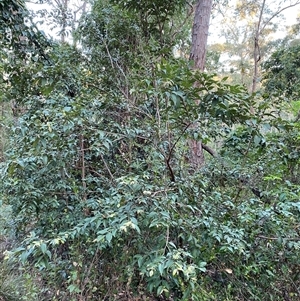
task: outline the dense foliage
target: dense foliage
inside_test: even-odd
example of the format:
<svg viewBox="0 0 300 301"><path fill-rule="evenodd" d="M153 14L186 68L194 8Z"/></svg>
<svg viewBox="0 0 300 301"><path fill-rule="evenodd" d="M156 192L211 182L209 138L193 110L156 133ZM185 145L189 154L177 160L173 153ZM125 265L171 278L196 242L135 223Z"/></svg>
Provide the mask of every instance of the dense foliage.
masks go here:
<svg viewBox="0 0 300 301"><path fill-rule="evenodd" d="M274 52L269 59L264 65L264 84L266 91L271 94L275 94L286 97L292 100L299 100L300 97L299 92L300 88L299 77L299 71L300 63L299 56L300 46L298 42L296 43L288 44Z"/></svg>
<svg viewBox="0 0 300 301"><path fill-rule="evenodd" d="M0 277L0 300L228 300L300 300L299 225L300 205L299 160L299 121L281 100L272 98L267 93L250 95L244 87L229 84L215 74L202 73L190 68L190 62L184 59L175 59L172 54L173 46L180 42L182 37L176 26L170 26L170 19L183 13L182 1L175 1L178 6L169 7L170 1L164 1L165 10L157 10L150 0L147 19L140 18L144 8L139 6L140 1L96 1L90 13L85 16L74 37L81 47L47 41L41 48L47 59L30 48L26 49L27 61L10 45L13 54L3 61L1 68L5 71L3 98L15 102L14 116L2 118L9 128L6 133L5 159L1 166L0 206L0 248L7 251L0 258L0 273L11 277ZM196 171L189 161L189 143L192 139L201 141L206 157L206 164ZM37 41L45 41L44 36L36 34Z"/></svg>

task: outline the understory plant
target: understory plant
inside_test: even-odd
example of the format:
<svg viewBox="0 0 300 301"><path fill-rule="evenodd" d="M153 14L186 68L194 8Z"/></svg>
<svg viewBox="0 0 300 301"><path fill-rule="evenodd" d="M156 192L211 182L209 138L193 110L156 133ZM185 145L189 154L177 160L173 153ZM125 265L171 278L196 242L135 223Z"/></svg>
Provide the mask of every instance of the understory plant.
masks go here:
<svg viewBox="0 0 300 301"><path fill-rule="evenodd" d="M20 117L10 136L12 146L6 155L8 159L2 166L4 176L2 194L4 202L12 206L20 246L7 253L8 257L37 270L44 287L42 300L84 300L154 297L176 300L228 300L235 298L242 300L281 300L288 294L291 300L297 300L299 293L297 289L299 260L298 224L299 212L299 187L295 177L298 161L287 150L297 143L297 138L290 129L297 125L269 116L266 101L253 100L241 87L231 86L208 75L193 72L180 61L170 64L163 62L157 66L152 78L140 82L131 93L136 102L130 103L120 93L97 93L79 76L76 95L64 95L60 87L44 97L38 96L25 101L26 112ZM218 144L222 146L218 153L209 151L206 164L200 170L193 170L188 161L188 139L199 139L208 150ZM276 121L278 130L272 134L265 132L267 125L276 126ZM281 152L274 162L274 151L277 147L286 150L286 156ZM294 167L293 174L289 173L289 161ZM256 116L249 111L251 105L256 109ZM281 174L275 173L280 163ZM197 87L194 82L202 83ZM200 98L200 105L195 101Z"/></svg>
<svg viewBox="0 0 300 301"><path fill-rule="evenodd" d="M299 155L299 121L285 119L281 103L261 94L249 95L244 87L228 84L227 79L191 69L189 60L173 58L172 50L177 41L168 39L164 33L175 34L168 18L176 13L170 1L151 3L146 20L141 16L135 2L122 1L122 10L115 1L97 1L75 34L81 48L44 40L25 58L20 54L7 52L4 67L6 73L5 98L16 103L14 121L6 135L5 161L1 163L0 201L10 209L16 243L12 248L6 248L5 260L19 269L34 289L24 300L146 300L273 300L299 300ZM205 157L204 165L196 168L191 162L191 141L200 144ZM163 10L157 10L154 4L163 6ZM158 31L154 23L165 29Z"/></svg>

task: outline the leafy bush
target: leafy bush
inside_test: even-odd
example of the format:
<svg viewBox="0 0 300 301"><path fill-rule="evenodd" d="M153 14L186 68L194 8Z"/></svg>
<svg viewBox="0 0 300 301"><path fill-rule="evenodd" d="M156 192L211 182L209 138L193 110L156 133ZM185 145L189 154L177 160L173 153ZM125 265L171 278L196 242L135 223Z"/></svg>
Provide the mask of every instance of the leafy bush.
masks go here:
<svg viewBox="0 0 300 301"><path fill-rule="evenodd" d="M294 299L299 295L292 285L299 280L283 273L298 265L297 221L299 216L297 183L282 181L288 169L281 169L283 173L277 186L276 177L270 172L276 170L268 163L276 145L261 132L260 120L266 123L266 103L256 103L239 87L233 87L204 74L193 73L179 61L174 65L163 64L157 65L156 79L140 81L135 93L142 101L136 101L135 106L129 106L119 94L97 94L83 83L76 97L65 95L55 89L45 98L34 98L26 103L28 110L19 120L11 135L11 144L19 146L10 149L5 167L5 179L2 193L16 216L18 234L23 240L22 244L8 255L38 268L45 292L43 299L62 300L81 300L150 294L172 299L223 300L238 296L240 300L260 300L267 291L274 300L280 300L285 294L273 288L285 285ZM230 135L223 147L223 157L212 158L203 169L191 172L185 160L187 154L186 141L192 137L207 142L220 141L230 133L230 129L236 122L244 126ZM201 133L189 128L196 120L201 127ZM257 112L255 118L250 112L251 101ZM194 102L200 95L200 107ZM195 81L201 82L200 88L193 85ZM284 164L283 156L277 159Z"/></svg>
<svg viewBox="0 0 300 301"><path fill-rule="evenodd" d="M160 45L153 27L145 34L133 3L127 1L129 10L120 10L117 5L104 6L104 2L95 6L78 33L88 33L82 40L82 51L63 45L51 45L46 63L31 56L25 63L20 60L8 66L7 98L17 100L22 109L8 133L9 140L4 162L1 166L2 183L0 195L13 220L13 232L19 244L6 252L23 289L34 288L23 294L23 300L114 300L147 298L165 300L299 300L299 189L298 122L284 120L280 105L258 95L249 95L243 87L230 85L223 79L191 69L187 61L169 58L171 44L165 49L163 36ZM201 141L202 148L207 151L206 164L197 170L190 162L190 141ZM17 298L19 294L9 296L3 283L5 297ZM15 73L22 63L22 78ZM145 20L147 27L155 19ZM211 148L217 144L219 153ZM15 271L21 267L20 274Z"/></svg>

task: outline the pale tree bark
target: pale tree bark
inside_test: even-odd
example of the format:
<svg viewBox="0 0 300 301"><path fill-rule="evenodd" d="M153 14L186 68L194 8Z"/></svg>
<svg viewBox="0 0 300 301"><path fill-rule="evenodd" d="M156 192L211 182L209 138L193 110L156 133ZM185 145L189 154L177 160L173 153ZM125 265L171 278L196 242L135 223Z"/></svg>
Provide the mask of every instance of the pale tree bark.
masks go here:
<svg viewBox="0 0 300 301"><path fill-rule="evenodd" d="M192 32L192 44L190 56L190 60L194 60L194 68L204 72L206 57L208 36L210 19L212 8L212 4L213 0L198 0L196 5L193 25ZM205 164L205 160L203 151L204 149L201 141L193 140L189 140L190 159L190 163L193 168L197 169ZM193 128L200 131L202 129L199 129L197 123L193 124Z"/></svg>
<svg viewBox="0 0 300 301"><path fill-rule="evenodd" d="M252 93L254 93L256 91L258 78L258 70L259 66L258 65L261 58L260 56L259 39L261 31L262 18L264 9L265 7L265 0L263 0L260 12L259 18L255 32L254 43L254 51L253 55L254 63L254 71L252 85Z"/></svg>
<svg viewBox="0 0 300 301"><path fill-rule="evenodd" d="M67 20L68 4L68 0L64 0L62 3L62 25L61 38L61 42L64 43L65 43L66 39L67 31L66 33L67 25Z"/></svg>

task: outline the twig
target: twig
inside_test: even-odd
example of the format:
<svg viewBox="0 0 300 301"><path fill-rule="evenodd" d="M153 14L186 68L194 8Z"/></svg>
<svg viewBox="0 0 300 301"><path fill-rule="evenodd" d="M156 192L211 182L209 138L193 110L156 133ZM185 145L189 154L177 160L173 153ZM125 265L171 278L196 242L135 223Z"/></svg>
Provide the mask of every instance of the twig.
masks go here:
<svg viewBox="0 0 300 301"><path fill-rule="evenodd" d="M95 265L95 261L99 251L99 248L97 248L92 260L87 271L86 275L81 287L81 296L79 297L83 298L83 294L86 286L89 281L89 276L91 273L92 267L96 266Z"/></svg>
<svg viewBox="0 0 300 301"><path fill-rule="evenodd" d="M152 196L154 196L160 193L164 193L163 192L165 193L167 191L172 191L176 189L173 188L171 189L166 189L160 190L153 192Z"/></svg>
<svg viewBox="0 0 300 301"><path fill-rule="evenodd" d="M112 181L114 181L114 177L110 170L109 166L108 165L102 155L101 153L100 156L108 172L110 176Z"/></svg>
<svg viewBox="0 0 300 301"><path fill-rule="evenodd" d="M171 161L173 150L174 152L175 147L181 138L182 136L190 126L193 123L188 123L181 133L172 146L173 147L170 147L171 141L170 143L171 139L169 135L169 153L167 159L163 153L163 155L165 158L166 163L169 171L170 173L170 178L172 182L175 182L175 176L170 164L170 159ZM169 130L169 134L170 136L170 132Z"/></svg>
<svg viewBox="0 0 300 301"><path fill-rule="evenodd" d="M259 238L269 240L273 240L273 241L281 239L278 237L269 237L262 235L258 235L257 238ZM285 240L288 241L300 241L300 238L280 238Z"/></svg>
<svg viewBox="0 0 300 301"><path fill-rule="evenodd" d="M262 32L272 19L274 18L282 12L287 9L295 6L300 4L300 1L298 0L296 2L292 4L287 6L280 9L269 18L265 23L260 30L259 34L263 33Z"/></svg>
<svg viewBox="0 0 300 301"><path fill-rule="evenodd" d="M192 14L193 14L194 10L194 6L190 3L187 0L186 2L190 7L190 9L186 16L184 20L177 29L172 35L171 39L173 40L177 34L181 31L182 31L182 28L184 28L184 25Z"/></svg>
<svg viewBox="0 0 300 301"><path fill-rule="evenodd" d="M169 226L167 226L166 237L166 242L164 250L164 255L166 252L166 250L168 246L169 239L170 233Z"/></svg>
<svg viewBox="0 0 300 301"><path fill-rule="evenodd" d="M83 196L84 201L86 201L87 197L86 194L86 190L85 173L85 160L84 143L84 138L82 134L80 136L80 145L81 157L81 161L82 179L82 184L84 193Z"/></svg>

